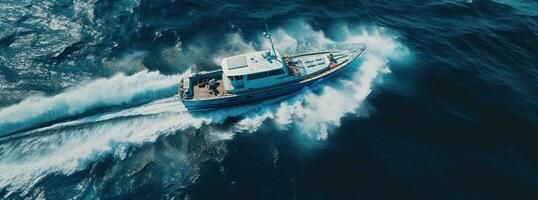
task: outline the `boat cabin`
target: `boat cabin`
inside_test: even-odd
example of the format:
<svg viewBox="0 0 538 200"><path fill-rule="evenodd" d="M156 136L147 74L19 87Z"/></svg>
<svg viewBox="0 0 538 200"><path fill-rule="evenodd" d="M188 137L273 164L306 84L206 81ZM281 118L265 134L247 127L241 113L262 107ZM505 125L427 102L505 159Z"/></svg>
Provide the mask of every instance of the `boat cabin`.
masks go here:
<svg viewBox="0 0 538 200"><path fill-rule="evenodd" d="M262 51L234 56L222 59L221 64L223 72L222 76L224 88L227 92L232 94L250 90L268 87L280 83L285 82L289 79L294 78L290 74L289 70L279 53L276 53L276 57L269 49L265 51Z"/></svg>

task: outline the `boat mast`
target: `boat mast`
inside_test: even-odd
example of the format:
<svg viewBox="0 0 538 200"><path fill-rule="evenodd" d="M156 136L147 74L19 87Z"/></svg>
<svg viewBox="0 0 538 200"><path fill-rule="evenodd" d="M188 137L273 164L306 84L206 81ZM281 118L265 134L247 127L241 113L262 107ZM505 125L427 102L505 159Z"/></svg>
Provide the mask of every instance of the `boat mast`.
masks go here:
<svg viewBox="0 0 538 200"><path fill-rule="evenodd" d="M264 32L264 36L269 39L271 46L273 54L275 58L277 57L276 50L275 50L273 42L271 36L269 35L269 31L267 21L265 17L264 20L265 24L266 32Z"/></svg>

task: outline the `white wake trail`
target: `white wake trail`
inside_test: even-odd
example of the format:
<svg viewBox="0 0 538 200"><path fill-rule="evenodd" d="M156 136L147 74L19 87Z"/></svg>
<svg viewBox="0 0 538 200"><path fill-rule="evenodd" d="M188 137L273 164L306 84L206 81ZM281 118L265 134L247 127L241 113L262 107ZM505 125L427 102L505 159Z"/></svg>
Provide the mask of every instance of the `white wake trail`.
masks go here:
<svg viewBox="0 0 538 200"><path fill-rule="evenodd" d="M28 98L19 103L0 110L0 136L4 136L13 132L29 128L60 119L78 115L97 109L118 106L128 105L146 102L174 94L176 84L180 76L165 76L155 72L143 71L130 76L120 74L108 79L99 79L75 88L71 88L64 92L52 97L36 96Z"/></svg>

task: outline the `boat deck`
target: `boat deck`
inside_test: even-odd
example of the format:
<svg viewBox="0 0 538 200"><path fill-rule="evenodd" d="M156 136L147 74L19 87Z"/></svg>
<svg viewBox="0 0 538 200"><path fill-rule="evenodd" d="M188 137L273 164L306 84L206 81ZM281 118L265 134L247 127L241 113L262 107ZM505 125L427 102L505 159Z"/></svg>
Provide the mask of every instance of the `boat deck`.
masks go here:
<svg viewBox="0 0 538 200"><path fill-rule="evenodd" d="M216 94L216 95L210 92L209 85L205 84L197 83L193 87L193 94L195 99L204 99L217 97L226 95L226 92L224 88L223 80L221 79L219 80L217 80L218 87L217 88L218 94Z"/></svg>

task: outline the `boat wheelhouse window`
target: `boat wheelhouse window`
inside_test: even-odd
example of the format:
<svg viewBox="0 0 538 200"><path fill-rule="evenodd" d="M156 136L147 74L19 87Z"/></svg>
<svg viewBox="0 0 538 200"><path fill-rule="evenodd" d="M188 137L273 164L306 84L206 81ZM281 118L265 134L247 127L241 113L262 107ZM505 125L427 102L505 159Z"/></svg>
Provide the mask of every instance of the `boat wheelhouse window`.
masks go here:
<svg viewBox="0 0 538 200"><path fill-rule="evenodd" d="M277 70L272 70L270 71L257 73L251 74L247 76L247 80L251 80L263 78L285 74L285 71L282 69L275 69Z"/></svg>
<svg viewBox="0 0 538 200"><path fill-rule="evenodd" d="M239 75L241 76L229 76L229 79L232 80L237 80L235 81L243 80L243 76Z"/></svg>
<svg viewBox="0 0 538 200"><path fill-rule="evenodd" d="M267 77L267 73L265 72L262 72L258 73L250 74L247 76L247 80L252 80L256 79L265 78Z"/></svg>
<svg viewBox="0 0 538 200"><path fill-rule="evenodd" d="M273 70L268 72L269 76L275 76L285 74L284 70L282 69L276 69L278 70Z"/></svg>

